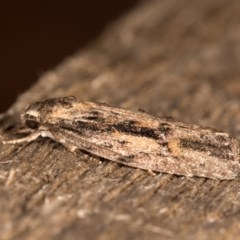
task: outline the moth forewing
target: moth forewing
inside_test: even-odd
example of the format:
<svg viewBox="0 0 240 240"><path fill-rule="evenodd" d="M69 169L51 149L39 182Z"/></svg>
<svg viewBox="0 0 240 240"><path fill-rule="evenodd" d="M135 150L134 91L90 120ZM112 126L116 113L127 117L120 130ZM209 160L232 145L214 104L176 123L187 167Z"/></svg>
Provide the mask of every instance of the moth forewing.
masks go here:
<svg viewBox="0 0 240 240"><path fill-rule="evenodd" d="M145 113L131 111L120 108L111 107L104 104L88 102L81 102L73 97L50 99L44 101L35 103L27 107L21 118L26 127L34 128L38 126L35 130L35 136L38 134L44 137L50 137L66 146L70 151L83 150L100 157L126 165L149 170L187 176L195 176L224 179L233 179L238 175L240 167L239 158L239 143L227 134L209 128L205 128L195 125L191 125L153 116ZM8 143L17 143L25 140L18 140ZM35 139L30 135L28 139L31 141Z"/></svg>

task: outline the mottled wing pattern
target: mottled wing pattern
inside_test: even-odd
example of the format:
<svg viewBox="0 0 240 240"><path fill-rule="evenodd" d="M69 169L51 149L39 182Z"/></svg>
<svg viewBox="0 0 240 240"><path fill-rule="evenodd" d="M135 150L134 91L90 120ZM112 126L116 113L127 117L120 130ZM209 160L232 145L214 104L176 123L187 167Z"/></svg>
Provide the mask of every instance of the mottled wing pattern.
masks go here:
<svg viewBox="0 0 240 240"><path fill-rule="evenodd" d="M101 157L127 165L139 168L182 175L191 176L195 175L216 178L235 178L239 169L239 160L238 162L239 149L238 142L230 137L227 133L220 132L209 128L204 128L194 125L189 125L184 123L171 121L163 118L158 118L148 114L139 112L134 112L119 108L115 108L102 104L87 102L80 102L76 101L70 108L54 108L48 114L45 120L44 124L55 134L58 139L62 139L74 148L80 149Z"/></svg>

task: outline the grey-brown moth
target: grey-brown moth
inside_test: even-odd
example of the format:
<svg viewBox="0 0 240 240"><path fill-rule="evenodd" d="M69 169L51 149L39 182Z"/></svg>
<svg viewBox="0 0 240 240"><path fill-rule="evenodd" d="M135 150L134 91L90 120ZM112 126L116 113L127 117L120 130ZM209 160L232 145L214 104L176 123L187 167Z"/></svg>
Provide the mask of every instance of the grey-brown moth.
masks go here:
<svg viewBox="0 0 240 240"><path fill-rule="evenodd" d="M24 127L28 128L31 132L27 137L2 142L5 144L14 144L33 141L39 137L48 137L62 144L73 152L80 150L110 160L126 165L138 168L167 173L180 175L224 179L233 179L238 175L240 167L239 158L239 143L227 133L222 132L212 129L188 124L154 116L141 112L135 112L125 109L112 107L105 104L90 102L82 102L73 97L58 98L48 99L44 101L33 103L26 107L21 117L21 121Z"/></svg>

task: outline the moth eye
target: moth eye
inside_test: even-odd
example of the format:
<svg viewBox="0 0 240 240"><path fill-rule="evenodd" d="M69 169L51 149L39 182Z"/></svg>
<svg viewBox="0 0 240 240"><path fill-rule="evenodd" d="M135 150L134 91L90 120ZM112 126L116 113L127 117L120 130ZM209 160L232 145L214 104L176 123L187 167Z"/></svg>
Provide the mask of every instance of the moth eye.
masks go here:
<svg viewBox="0 0 240 240"><path fill-rule="evenodd" d="M37 129L39 125L36 121L31 120L27 120L26 123L27 126L32 129Z"/></svg>

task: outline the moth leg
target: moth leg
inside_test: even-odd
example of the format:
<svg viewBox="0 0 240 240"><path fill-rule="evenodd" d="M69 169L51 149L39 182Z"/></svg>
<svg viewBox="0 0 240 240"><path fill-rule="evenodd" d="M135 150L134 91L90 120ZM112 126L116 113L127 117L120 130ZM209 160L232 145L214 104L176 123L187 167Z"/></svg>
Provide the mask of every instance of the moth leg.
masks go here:
<svg viewBox="0 0 240 240"><path fill-rule="evenodd" d="M150 174L153 176L154 176L158 175L151 170L152 169L147 169L147 170L149 173Z"/></svg>
<svg viewBox="0 0 240 240"><path fill-rule="evenodd" d="M71 152L75 154L76 156L77 154L76 150L80 149L72 143L71 142L67 142L64 138L61 138L55 135L54 134L54 138L53 138L55 141L60 143L67 149Z"/></svg>
<svg viewBox="0 0 240 240"><path fill-rule="evenodd" d="M9 144L18 144L26 142L31 142L35 140L39 137L41 136L44 137L49 137L53 139L54 139L52 135L49 131L40 131L33 133L23 138L11 140L3 140L2 142L4 145Z"/></svg>

